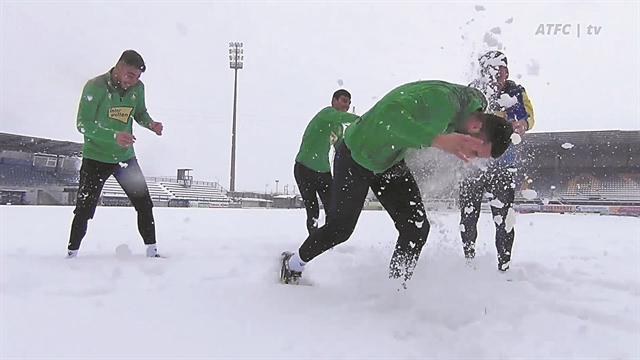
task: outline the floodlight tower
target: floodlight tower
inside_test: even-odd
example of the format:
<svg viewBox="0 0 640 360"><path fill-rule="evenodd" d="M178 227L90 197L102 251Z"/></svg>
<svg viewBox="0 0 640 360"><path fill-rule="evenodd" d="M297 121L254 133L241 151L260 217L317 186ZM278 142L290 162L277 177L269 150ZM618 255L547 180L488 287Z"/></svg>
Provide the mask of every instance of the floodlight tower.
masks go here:
<svg viewBox="0 0 640 360"><path fill-rule="evenodd" d="M230 68L234 70L235 74L234 79L234 89L233 110L232 133L231 162L230 184L229 191L235 191L235 169L236 147L236 118L237 96L237 92L238 70L243 68L243 43L239 42L229 42L229 52Z"/></svg>

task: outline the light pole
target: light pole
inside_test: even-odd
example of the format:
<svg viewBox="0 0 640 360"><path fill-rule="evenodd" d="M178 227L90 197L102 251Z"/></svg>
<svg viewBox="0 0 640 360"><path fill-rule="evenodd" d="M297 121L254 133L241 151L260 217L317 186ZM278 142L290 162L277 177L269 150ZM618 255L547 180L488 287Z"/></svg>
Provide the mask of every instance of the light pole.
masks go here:
<svg viewBox="0 0 640 360"><path fill-rule="evenodd" d="M229 42L229 52L230 68L234 70L235 74L234 81L233 117L232 128L231 166L230 181L229 191L235 191L235 169L236 147L236 118L237 96L237 88L238 70L243 68L243 43L235 42Z"/></svg>
<svg viewBox="0 0 640 360"><path fill-rule="evenodd" d="M276 185L276 191L275 195L278 195L278 186L279 180L276 179L275 181Z"/></svg>

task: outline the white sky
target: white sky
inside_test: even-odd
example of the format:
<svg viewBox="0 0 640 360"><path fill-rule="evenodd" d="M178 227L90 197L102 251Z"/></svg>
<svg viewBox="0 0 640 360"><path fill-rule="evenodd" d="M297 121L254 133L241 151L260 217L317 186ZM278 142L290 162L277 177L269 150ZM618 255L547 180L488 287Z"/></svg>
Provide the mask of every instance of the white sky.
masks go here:
<svg viewBox="0 0 640 360"><path fill-rule="evenodd" d="M502 31L495 38L505 46L512 78L526 87L533 103L537 121L534 131L565 131L602 129L639 130L639 2L562 2L190 2L1 2L0 75L1 131L80 142L81 134L74 128L79 95L85 81L110 69L124 49L135 48L145 59L149 68L142 78L147 87L147 104L152 118L165 124L165 133L161 138L139 128L133 130L137 137L136 150L147 176L175 175L177 167L193 167L196 180L218 180L227 188L229 183L233 82L233 72L228 65L228 42L244 42L245 68L239 71L236 190L273 190L278 178L281 191L284 184L293 187L293 163L305 127L314 114L329 103L332 92L342 86L351 91L356 112L360 114L370 108L380 96L400 84L420 79L440 79L467 84L471 65L482 46L485 33L496 26ZM540 23L571 24L570 35L534 35ZM587 25L602 26L599 35L585 35ZM581 25L581 36L577 38L577 24ZM484 6L484 11L476 11L476 5Z"/></svg>

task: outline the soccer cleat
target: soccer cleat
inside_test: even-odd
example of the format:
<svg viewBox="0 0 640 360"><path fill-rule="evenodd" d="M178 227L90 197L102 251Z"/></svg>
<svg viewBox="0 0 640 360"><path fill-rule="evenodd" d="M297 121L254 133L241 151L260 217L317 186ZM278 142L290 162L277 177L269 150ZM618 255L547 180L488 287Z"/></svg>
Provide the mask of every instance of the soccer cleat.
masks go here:
<svg viewBox="0 0 640 360"><path fill-rule="evenodd" d="M298 285L300 279L303 273L301 272L290 270L289 266L289 262L290 258L294 255L294 253L286 251L282 253L280 275L280 279L282 283L287 284L291 284Z"/></svg>

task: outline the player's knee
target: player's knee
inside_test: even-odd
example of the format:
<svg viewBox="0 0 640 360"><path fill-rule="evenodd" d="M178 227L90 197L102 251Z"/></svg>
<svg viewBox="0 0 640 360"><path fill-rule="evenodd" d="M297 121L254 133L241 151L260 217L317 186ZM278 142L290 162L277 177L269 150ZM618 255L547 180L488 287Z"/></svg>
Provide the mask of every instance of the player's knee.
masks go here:
<svg viewBox="0 0 640 360"><path fill-rule="evenodd" d="M96 206L92 206L88 204L87 205L83 205L77 206L76 207L73 212L75 216L78 220L79 220L87 221L94 218Z"/></svg>
<svg viewBox="0 0 640 360"><path fill-rule="evenodd" d="M352 234L354 230L355 226L352 222L346 221L335 221L333 222L329 222L328 226L330 226L334 245L336 245L346 241Z"/></svg>
<svg viewBox="0 0 640 360"><path fill-rule="evenodd" d="M151 196L142 196L144 197L132 198L131 200L132 204L137 212L140 213L149 213L152 211L153 207L153 203L150 197Z"/></svg>

